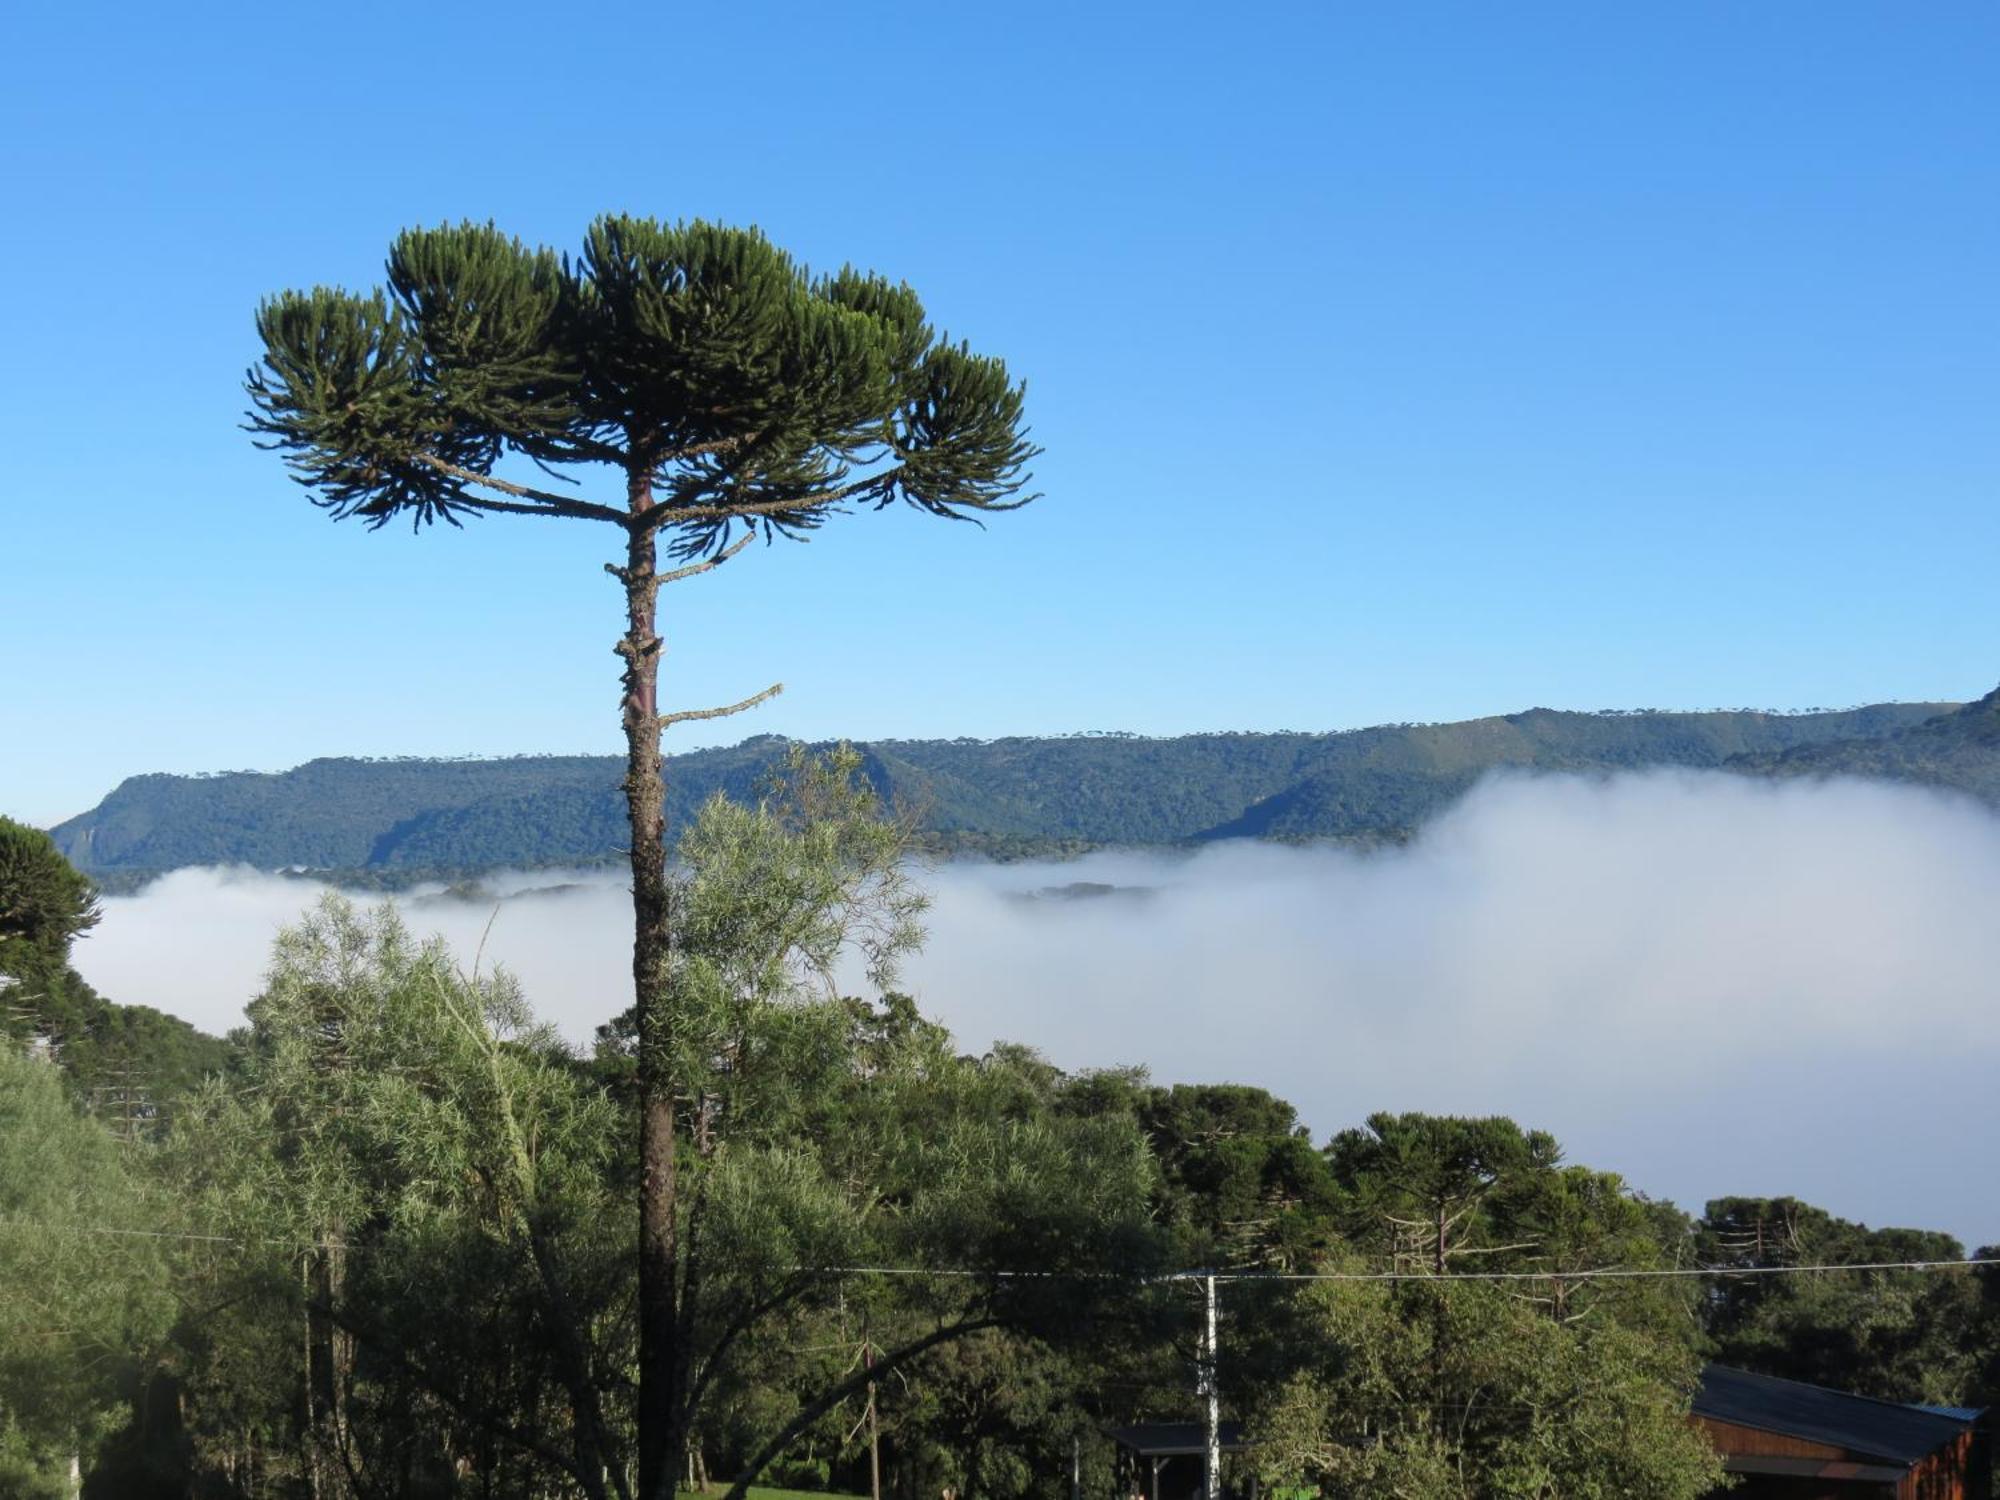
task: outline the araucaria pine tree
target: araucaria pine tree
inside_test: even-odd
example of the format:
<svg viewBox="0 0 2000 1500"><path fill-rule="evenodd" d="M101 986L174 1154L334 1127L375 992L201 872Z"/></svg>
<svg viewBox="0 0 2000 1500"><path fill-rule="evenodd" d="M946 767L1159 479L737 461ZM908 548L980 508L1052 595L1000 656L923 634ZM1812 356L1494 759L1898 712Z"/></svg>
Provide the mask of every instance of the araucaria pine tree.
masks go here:
<svg viewBox="0 0 2000 1500"><path fill-rule="evenodd" d="M593 224L574 259L474 224L404 232L389 251L386 286L363 294L324 288L279 294L257 310L264 358L248 375L252 427L334 519L358 517L374 528L405 517L416 527L489 515L572 519L613 529L618 557L605 565L625 591L621 717L626 738L641 1126L639 1496L669 1500L685 1436L688 1365L677 1250L674 1036L661 734L668 724L738 712L777 693L776 685L726 708L662 712L659 689L658 589L733 559L756 537L803 539L836 513L903 502L935 515L961 519L1026 503L1022 390L1000 363L938 334L911 288L850 269L814 276L754 230L608 216ZM582 483L575 490L546 488L536 469ZM589 499L591 478L608 477L616 492Z"/></svg>

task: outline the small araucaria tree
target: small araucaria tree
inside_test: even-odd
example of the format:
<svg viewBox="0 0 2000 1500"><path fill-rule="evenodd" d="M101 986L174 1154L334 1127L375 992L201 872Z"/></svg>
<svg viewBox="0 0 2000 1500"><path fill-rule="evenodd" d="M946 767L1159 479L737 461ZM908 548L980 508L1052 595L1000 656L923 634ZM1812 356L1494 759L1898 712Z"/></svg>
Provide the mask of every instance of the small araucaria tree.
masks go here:
<svg viewBox="0 0 2000 1500"><path fill-rule="evenodd" d="M682 1443L680 1387L688 1377L679 1306L675 1173L676 1005L669 983L670 935L661 732L669 724L739 712L776 694L776 685L727 708L661 712L657 591L736 557L755 537L803 539L837 512L902 503L959 520L1021 505L1030 447L1022 421L1022 390L1000 363L940 336L910 288L850 269L815 277L755 231L610 216L593 223L576 258L526 246L489 225L406 231L389 250L386 286L364 294L325 288L273 296L257 312L265 356L248 374L252 427L334 519L460 524L468 516L513 515L595 522L617 533L617 559L605 565L625 594L622 701L635 925L633 971L640 1046L640 1497L670 1497ZM617 486L607 499L586 498L593 473ZM547 488L536 469L578 488Z"/></svg>

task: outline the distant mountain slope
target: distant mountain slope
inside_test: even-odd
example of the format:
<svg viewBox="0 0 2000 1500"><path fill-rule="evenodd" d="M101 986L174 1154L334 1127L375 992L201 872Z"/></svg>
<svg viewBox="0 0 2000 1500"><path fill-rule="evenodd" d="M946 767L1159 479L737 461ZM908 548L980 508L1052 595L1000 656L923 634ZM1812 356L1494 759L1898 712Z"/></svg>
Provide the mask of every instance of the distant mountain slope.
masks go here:
<svg viewBox="0 0 2000 1500"><path fill-rule="evenodd" d="M1884 704L1847 711L1790 715L1753 712L1587 714L1544 710L1450 724L1388 726L1341 733L1208 734L1159 739L1114 735L936 741L887 741L863 746L866 772L884 795L912 810L944 846L1019 850L1099 844L1164 844L1231 836L1365 838L1401 837L1494 766L1556 770L1668 765L1709 767L1831 744L1862 744L1911 731L1953 704ZM284 773L132 777L92 810L51 830L76 865L102 877L213 863L345 871L465 870L587 862L613 857L626 836L618 784L623 762L613 757L523 757L493 761L317 760ZM732 747L694 752L669 761L670 816L678 822L716 790L747 793L784 750L784 740L762 735Z"/></svg>
<svg viewBox="0 0 2000 1500"><path fill-rule="evenodd" d="M1911 781L1957 789L2000 807L2000 692L2000 688L1976 701L1894 733L1795 746L1783 751L1746 754L1732 759L1729 767L1751 773L1780 776L1860 775Z"/></svg>
<svg viewBox="0 0 2000 1500"><path fill-rule="evenodd" d="M124 781L96 808L51 830L60 848L80 869L165 869L197 864L240 862L266 868L300 865L315 868L363 867L376 862L377 845L406 824L429 813L523 791L602 785L615 763L600 757L528 757L488 761L381 761L323 758L282 773L234 772L204 776L142 775Z"/></svg>

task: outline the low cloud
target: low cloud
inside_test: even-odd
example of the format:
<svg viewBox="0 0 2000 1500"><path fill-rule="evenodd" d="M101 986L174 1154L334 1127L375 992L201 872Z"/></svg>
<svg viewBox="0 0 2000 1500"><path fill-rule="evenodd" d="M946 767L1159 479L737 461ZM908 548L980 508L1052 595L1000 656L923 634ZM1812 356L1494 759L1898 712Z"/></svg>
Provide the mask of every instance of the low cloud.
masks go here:
<svg viewBox="0 0 2000 1500"><path fill-rule="evenodd" d="M1145 1064L1159 1080L1263 1084L1295 1103L1320 1137L1379 1109L1506 1114L1556 1132L1574 1159L1623 1171L1638 1188L1694 1206L1722 1192L1795 1193L1851 1217L1948 1229L1975 1243L2000 1240L2000 1204L1982 1183L2000 1137L1992 1090L2000 1043L2000 819L1978 804L1910 787L1858 782L1764 782L1716 774L1661 772L1610 777L1496 777L1483 783L1406 848L1369 854L1231 842L1188 855L1110 852L1063 864L948 865L933 871L932 941L908 972L909 988L972 1049L999 1039L1031 1043L1068 1068ZM315 896L310 885L242 871L180 871L131 898L116 898L76 961L105 994L158 1005L214 1031L233 1025L260 982L272 934ZM598 872L548 891L544 872L488 884L500 901L419 892L400 898L412 924L517 972L540 1010L578 1041L622 1005L629 980L629 905L622 882Z"/></svg>

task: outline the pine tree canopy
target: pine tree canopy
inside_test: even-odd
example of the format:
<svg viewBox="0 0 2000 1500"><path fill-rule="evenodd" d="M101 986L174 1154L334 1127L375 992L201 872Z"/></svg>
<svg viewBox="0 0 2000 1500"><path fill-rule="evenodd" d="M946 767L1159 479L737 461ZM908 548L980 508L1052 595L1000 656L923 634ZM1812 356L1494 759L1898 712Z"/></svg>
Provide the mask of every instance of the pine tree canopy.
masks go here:
<svg viewBox="0 0 2000 1500"><path fill-rule="evenodd" d="M0 956L17 941L45 958L64 959L71 942L99 922L100 910L95 885L72 866L45 832L0 816Z"/></svg>
<svg viewBox="0 0 2000 1500"><path fill-rule="evenodd" d="M937 333L912 289L851 268L815 276L754 229L605 216L591 226L577 257L525 246L488 223L406 231L389 251L386 285L363 294L322 287L268 298L256 314L265 356L247 375L252 427L334 517L362 516L372 527L404 514L417 526L484 513L540 514L606 521L634 530L669 533L677 556L714 554L742 530L801 537L846 506L903 503L957 519L1027 503L1025 467L1035 454L1022 423L1023 391L1003 365ZM554 472L573 464L616 466L627 480L614 504L518 482L494 471L512 457Z"/></svg>

